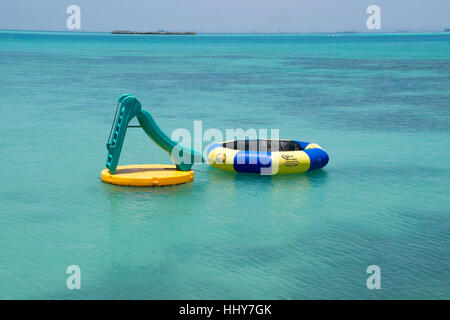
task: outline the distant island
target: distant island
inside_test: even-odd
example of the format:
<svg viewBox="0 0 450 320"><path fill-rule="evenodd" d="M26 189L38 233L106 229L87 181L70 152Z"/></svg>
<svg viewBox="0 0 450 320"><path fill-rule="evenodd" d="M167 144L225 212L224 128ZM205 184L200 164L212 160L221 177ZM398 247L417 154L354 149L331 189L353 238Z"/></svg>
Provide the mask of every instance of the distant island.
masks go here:
<svg viewBox="0 0 450 320"><path fill-rule="evenodd" d="M355 34L359 32L352 30L348 30L347 31L337 32L334 33L338 34Z"/></svg>
<svg viewBox="0 0 450 320"><path fill-rule="evenodd" d="M177 32L157 31L148 31L144 32L140 31L117 30L115 30L110 33L112 34L138 34L157 35L194 35L197 33L193 32Z"/></svg>

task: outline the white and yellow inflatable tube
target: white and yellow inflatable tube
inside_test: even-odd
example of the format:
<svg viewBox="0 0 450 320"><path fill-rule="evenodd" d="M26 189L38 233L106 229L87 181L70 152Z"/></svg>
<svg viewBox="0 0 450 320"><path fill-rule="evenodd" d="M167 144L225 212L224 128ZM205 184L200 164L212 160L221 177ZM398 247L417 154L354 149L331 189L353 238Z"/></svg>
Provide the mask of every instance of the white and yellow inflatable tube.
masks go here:
<svg viewBox="0 0 450 320"><path fill-rule="evenodd" d="M293 140L235 140L211 145L207 152L208 161L213 167L224 170L236 172L255 173L270 175L301 173L322 168L328 163L329 159L328 154L317 144Z"/></svg>

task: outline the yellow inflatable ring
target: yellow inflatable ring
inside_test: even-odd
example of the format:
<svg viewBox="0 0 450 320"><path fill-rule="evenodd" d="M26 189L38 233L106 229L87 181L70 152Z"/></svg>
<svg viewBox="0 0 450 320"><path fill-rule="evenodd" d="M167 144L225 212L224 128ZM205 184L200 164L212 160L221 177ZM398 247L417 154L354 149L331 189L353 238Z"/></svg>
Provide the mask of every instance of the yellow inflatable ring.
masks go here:
<svg viewBox="0 0 450 320"><path fill-rule="evenodd" d="M134 165L118 166L115 175L111 174L108 169L104 169L101 173L101 179L103 182L117 185L130 186L163 186L180 184L192 181L195 173L192 170L188 171L181 171L177 169L175 165L147 164L143 165Z"/></svg>

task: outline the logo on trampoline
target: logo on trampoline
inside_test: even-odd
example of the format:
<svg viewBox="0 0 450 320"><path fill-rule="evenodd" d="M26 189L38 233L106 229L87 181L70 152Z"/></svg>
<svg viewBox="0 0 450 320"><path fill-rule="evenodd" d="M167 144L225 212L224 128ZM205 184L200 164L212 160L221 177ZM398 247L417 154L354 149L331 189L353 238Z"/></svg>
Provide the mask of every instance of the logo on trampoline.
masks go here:
<svg viewBox="0 0 450 320"><path fill-rule="evenodd" d="M286 161L285 164L286 166L291 167L297 166L299 162L298 163L298 159L295 156L286 154L282 154L281 157L283 159Z"/></svg>
<svg viewBox="0 0 450 320"><path fill-rule="evenodd" d="M295 159L291 159L295 157L292 155L282 154L284 155L281 155L282 158L286 160L293 160Z"/></svg>

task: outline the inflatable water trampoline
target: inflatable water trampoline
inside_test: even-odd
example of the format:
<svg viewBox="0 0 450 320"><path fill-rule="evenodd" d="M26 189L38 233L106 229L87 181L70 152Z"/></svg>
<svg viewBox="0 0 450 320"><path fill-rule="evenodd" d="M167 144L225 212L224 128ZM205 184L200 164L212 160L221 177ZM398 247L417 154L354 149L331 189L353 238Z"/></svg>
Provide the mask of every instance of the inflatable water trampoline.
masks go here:
<svg viewBox="0 0 450 320"><path fill-rule="evenodd" d="M106 168L102 170L100 178L104 183L129 186L161 186L181 184L192 181L194 177L194 172L191 168L196 163L201 163L205 162L202 154L194 149L184 147L173 140L161 130L149 112L142 109L142 103L132 95L124 94L119 98L109 136L106 146L108 153L106 161ZM295 140L266 139L256 139L252 140L235 140L211 145L207 152L208 162L215 168L236 172L249 173L255 173L266 175L300 173L322 168L328 163L329 159L328 155L319 145ZM149 164L118 166L120 156L126 133L128 128L142 128L149 138L169 154L173 160L173 165L156 164ZM130 125L130 121L135 117L140 125Z"/></svg>
<svg viewBox="0 0 450 320"><path fill-rule="evenodd" d="M293 140L263 140L235 140L211 145L207 152L208 161L213 167L224 170L236 172L265 174L269 175L299 173L310 171L322 168L328 163L329 159L328 154L317 144Z"/></svg>

